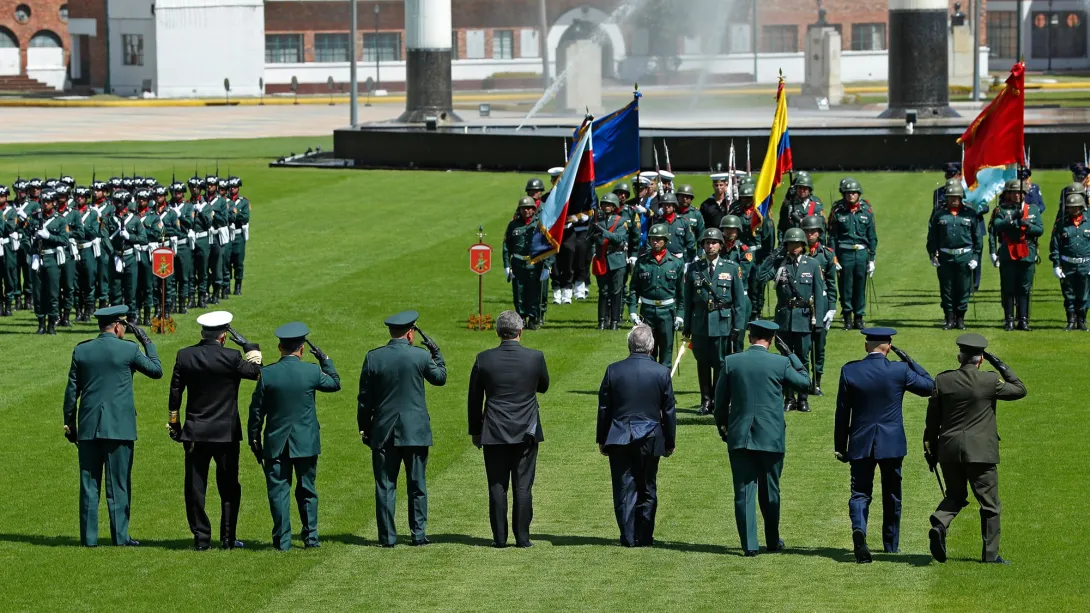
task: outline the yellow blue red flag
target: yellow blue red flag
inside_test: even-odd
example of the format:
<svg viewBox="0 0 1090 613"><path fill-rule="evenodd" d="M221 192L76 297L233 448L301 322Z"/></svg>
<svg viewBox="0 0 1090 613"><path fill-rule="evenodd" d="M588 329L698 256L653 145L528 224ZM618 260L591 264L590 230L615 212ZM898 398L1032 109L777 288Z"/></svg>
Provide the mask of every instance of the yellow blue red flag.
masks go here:
<svg viewBox="0 0 1090 613"><path fill-rule="evenodd" d="M777 103L768 146L755 189L754 200L763 218L768 216L776 189L781 183L783 174L793 170L791 149L788 126L786 99L784 88L784 79L781 72L776 97Z"/></svg>

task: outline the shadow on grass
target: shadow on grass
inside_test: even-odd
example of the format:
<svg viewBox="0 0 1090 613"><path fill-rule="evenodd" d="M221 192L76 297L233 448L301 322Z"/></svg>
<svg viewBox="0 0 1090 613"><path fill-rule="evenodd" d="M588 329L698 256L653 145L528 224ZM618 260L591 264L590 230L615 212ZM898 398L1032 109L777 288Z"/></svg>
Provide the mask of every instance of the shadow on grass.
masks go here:
<svg viewBox="0 0 1090 613"><path fill-rule="evenodd" d="M82 547L79 538L66 535L57 535L53 536L41 535L0 533L0 542L16 543L44 547ZM193 545L193 538L181 539L156 540L137 538L140 543L139 548L155 548L173 550L182 550L191 549ZM100 538L99 546L108 547L113 546L107 535L105 539ZM247 545L247 549L251 548Z"/></svg>
<svg viewBox="0 0 1090 613"><path fill-rule="evenodd" d="M566 393L579 395L596 396L599 394L598 390L566 390ZM675 390L675 396L691 395L700 393L699 391L689 390L685 390L679 391Z"/></svg>
<svg viewBox="0 0 1090 613"><path fill-rule="evenodd" d="M540 534L532 534L532 539L549 542L553 546L561 547L578 546L605 546L622 547L618 539L593 536ZM652 548L657 549L695 553L706 553L724 555L732 554L742 556L741 550L720 545L680 542L664 541L656 540Z"/></svg>
<svg viewBox="0 0 1090 613"><path fill-rule="evenodd" d="M714 426L715 423L711 416L702 416L700 417L678 417L676 421L677 426Z"/></svg>
<svg viewBox="0 0 1090 613"><path fill-rule="evenodd" d="M822 557L839 563L856 563L854 555L850 550L825 547L813 548L788 546L783 552L769 555L794 555L812 557ZM921 567L930 565L931 559L930 555L916 554L895 554L874 552L872 556L875 563L882 563L886 562Z"/></svg>

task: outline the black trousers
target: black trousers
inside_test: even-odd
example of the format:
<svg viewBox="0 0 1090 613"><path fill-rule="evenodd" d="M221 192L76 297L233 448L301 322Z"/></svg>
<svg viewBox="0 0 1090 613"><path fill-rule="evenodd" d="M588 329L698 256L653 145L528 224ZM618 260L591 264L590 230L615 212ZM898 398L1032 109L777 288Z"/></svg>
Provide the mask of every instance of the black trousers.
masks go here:
<svg viewBox="0 0 1090 613"><path fill-rule="evenodd" d="M209 546L211 539L211 525L205 509L207 484L210 462L214 460L216 465L216 483L221 502L220 533L221 543L234 543L241 493L239 478L239 442L185 442L185 499L187 518L197 546Z"/></svg>
<svg viewBox="0 0 1090 613"><path fill-rule="evenodd" d="M509 487L514 486L514 496L512 516L511 520L514 525L515 540L517 545L523 545L530 542L529 527L533 517L532 498L532 489L535 477L538 451L538 441L528 437L526 441L516 444L484 445L483 450L484 460L489 492L489 512L494 544L506 544L508 536L507 504Z"/></svg>
<svg viewBox="0 0 1090 613"><path fill-rule="evenodd" d="M589 279L589 243L587 238L588 232L574 232L569 229L570 234L566 234L558 252L552 273L553 289L570 289L578 282L588 283Z"/></svg>
<svg viewBox="0 0 1090 613"><path fill-rule="evenodd" d="M609 457L615 513L620 533L621 544L627 547L652 545L657 505L657 473L660 458L654 454L654 438L648 437L625 445L610 446L606 448Z"/></svg>

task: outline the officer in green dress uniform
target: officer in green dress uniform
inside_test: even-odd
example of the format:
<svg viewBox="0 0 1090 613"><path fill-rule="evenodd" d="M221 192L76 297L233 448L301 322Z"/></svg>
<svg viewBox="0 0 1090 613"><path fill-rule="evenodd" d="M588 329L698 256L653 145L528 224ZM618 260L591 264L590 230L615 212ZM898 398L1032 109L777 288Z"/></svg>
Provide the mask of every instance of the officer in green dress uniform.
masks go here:
<svg viewBox="0 0 1090 613"><path fill-rule="evenodd" d="M660 364L670 366L673 353L673 332L682 328L684 321L679 308L683 298L685 263L667 250L667 242L670 237L669 228L663 224L655 224L650 229L648 235L649 250L639 257L634 268L628 299L629 317L634 324L645 323L652 329L654 338L654 356ZM684 232L690 232L685 224Z"/></svg>
<svg viewBox="0 0 1090 613"><path fill-rule="evenodd" d="M675 193L678 204L676 210L677 215L688 220L694 237L698 237L702 236L705 229L705 225L703 216L698 209L692 206L695 195L692 186L688 184L684 184L679 186ZM699 253L699 245L697 250Z"/></svg>
<svg viewBox="0 0 1090 613"><path fill-rule="evenodd" d="M821 242L824 231L824 218L817 216L803 217L800 228L806 233L807 243L807 255L819 264L825 284L827 309L823 314L822 325L815 327L812 337L813 365L814 373L811 390L812 395L822 396L821 383L824 369L827 335L836 313L835 306L837 302L836 267L836 257L833 249Z"/></svg>
<svg viewBox="0 0 1090 613"><path fill-rule="evenodd" d="M131 202L126 192L118 191L112 197L115 214L107 219L106 232L112 242L114 258L111 264L111 285L110 292L111 302L123 302L129 305L130 311L128 319L129 323L136 323L137 315L136 306L136 294L138 283L138 252L136 248L147 243L144 227L140 219L130 210Z"/></svg>
<svg viewBox="0 0 1090 613"><path fill-rule="evenodd" d="M33 234L31 268L38 277L38 300L35 305L38 322L37 334L56 334L55 329L59 314L59 301L61 297L61 273L67 259L71 257L66 219L55 210L56 192L46 191L41 194L42 218Z"/></svg>
<svg viewBox="0 0 1090 613"><path fill-rule="evenodd" d="M592 241L593 255L591 269L598 282L598 330L618 330L624 298L624 277L626 270L627 253L634 238L638 245L639 235L632 232L628 220L618 212L621 207L618 197L614 193L604 194L599 203L600 213L591 225L590 236Z"/></svg>
<svg viewBox="0 0 1090 613"><path fill-rule="evenodd" d="M793 389L803 392L809 388L810 382L806 369L795 354L782 347L783 356L768 352L779 326L775 322L758 320L749 323L749 349L726 357L715 392L715 421L720 437L727 444L734 492L735 519L744 555L748 557L759 554L755 503L759 503L764 523L767 552L783 551L785 545L779 536L780 502L780 482L786 443L786 426L781 404L786 393Z"/></svg>
<svg viewBox="0 0 1090 613"><path fill-rule="evenodd" d="M795 175L793 184L786 194L780 210L777 226L781 240L784 232L793 227L801 227L802 221L809 216L823 216L823 202L813 192L813 183L810 173L806 171L799 171Z"/></svg>
<svg viewBox="0 0 1090 613"><path fill-rule="evenodd" d="M751 319L752 304L748 289L751 283L750 279L754 269L754 254L747 245L739 239L742 232L742 221L737 215L726 215L721 218L720 229L724 238L724 245L720 255L730 261L736 262L741 268L743 279L747 289L747 296L744 319L740 326L742 326ZM736 346L732 347L730 354L744 349L740 346L743 339L739 338Z"/></svg>
<svg viewBox="0 0 1090 613"><path fill-rule="evenodd" d="M989 224L989 244L993 265L1000 269L1001 299L1004 311L1004 327L1008 332L1016 328L1020 330L1030 330L1029 319L1029 306L1038 255L1038 240L1043 232L1043 225L1038 210L1025 202L1022 182L1016 178L1006 182L999 207L995 209Z"/></svg>
<svg viewBox="0 0 1090 613"><path fill-rule="evenodd" d="M784 248L763 264L760 273L765 282L774 279L777 302L774 318L779 327L779 337L785 341L784 347L798 357L804 369L808 369L813 331L819 326L831 322L831 318L819 319L827 310L826 292L822 269L818 261L806 255L806 237L804 231L798 228L790 228L784 235ZM785 395L783 411L810 412L807 389L798 393L797 402L793 393L789 392Z"/></svg>
<svg viewBox="0 0 1090 613"><path fill-rule="evenodd" d="M311 332L304 323L294 322L279 327L274 334L279 340L280 361L263 368L251 399L247 428L250 447L264 471L273 523L272 536L273 547L284 552L291 548L290 504L289 497L293 472L296 480L295 496L302 525L301 537L306 548L318 547L318 499L315 483L318 457L321 451L319 426L315 401L315 391L330 393L341 390L340 378L331 359L305 338ZM319 365L301 362L305 344L309 346Z"/></svg>
<svg viewBox="0 0 1090 613"><path fill-rule="evenodd" d="M386 345L369 351L362 366L359 388L357 420L362 442L371 448L375 490L376 520L379 540L383 547L395 547L397 540L395 522L396 484L401 465L405 464L408 501L408 518L413 546L427 545L430 541L426 538L427 510L426 465L433 438L425 396L424 382L443 387L448 376L445 362L437 345L414 325L420 315L415 311L406 311L389 317L385 320L391 339ZM418 335L427 351L411 346Z"/></svg>
<svg viewBox="0 0 1090 613"><path fill-rule="evenodd" d="M834 249L838 265L838 282L845 330L854 328L860 330L865 327L866 293L867 278L873 276L875 268L875 259L878 242L873 209L869 202L862 198L862 188L858 181L848 178L841 183L840 190L843 198L835 203L829 218L828 241Z"/></svg>
<svg viewBox="0 0 1090 613"><path fill-rule="evenodd" d="M129 546L138 545L129 535L131 483L134 443L137 438L136 413L133 390L133 373L138 372L152 379L162 378L163 370L154 345L142 330L123 321L130 309L124 304L97 310L94 315L98 322L100 333L96 338L79 343L73 352L63 406L64 432L67 440L77 445L81 480L79 509L80 543L91 548L98 545L98 520L99 492L105 467L107 500L112 540L115 545ZM145 354L133 343L124 341L127 327L143 347Z"/></svg>
<svg viewBox="0 0 1090 613"><path fill-rule="evenodd" d="M209 275L211 242L214 238L212 230L212 211L209 205L199 193L205 182L198 177L192 177L189 182L191 193L189 203L193 207L194 215L191 227L192 232L191 237L193 248L194 265L193 263L194 278L192 291L196 298L194 307L204 308L208 301L211 282Z"/></svg>
<svg viewBox="0 0 1090 613"><path fill-rule="evenodd" d="M91 206L95 211L98 221L94 231L98 245L97 267L96 280L97 285L94 296L98 301L98 307L103 308L110 304L110 293L111 271L113 267L113 247L106 225L106 220L115 215L115 210L107 195L109 184L95 179L92 183L92 201ZM89 321L89 314L84 320Z"/></svg>
<svg viewBox="0 0 1090 613"><path fill-rule="evenodd" d="M160 186L156 186L155 191L156 214L159 220L156 238L160 248L166 248L175 252L175 264L179 260L173 234L178 231L180 223L176 213L170 206L167 200L167 188ZM173 278L163 279L155 277L153 284L153 293L156 306L156 316L164 309L168 315L176 311L176 284ZM149 249L148 257L150 261L152 255ZM158 304L165 298L165 305ZM175 266L175 274L177 274L177 266Z"/></svg>
<svg viewBox="0 0 1090 613"><path fill-rule="evenodd" d="M241 295L246 253L246 244L249 238L250 210L250 201L239 193L242 182L239 177L231 176L228 181L229 191L229 197L233 203L234 208L230 268L234 281L234 295Z"/></svg>
<svg viewBox="0 0 1090 613"><path fill-rule="evenodd" d="M1090 226L1084 218L1085 207L1083 197L1076 193L1070 193L1065 204L1066 221L1052 232L1050 246L1050 259L1054 268L1054 274L1060 281L1067 317L1066 330L1087 330L1086 318L1087 310L1090 305L1090 290L1088 280L1090 273Z"/></svg>
<svg viewBox="0 0 1090 613"><path fill-rule="evenodd" d="M1064 210L1066 206L1067 196L1072 193L1081 195L1084 199L1084 204L1087 204L1088 200L1086 183L1090 177L1090 171L1084 163L1076 163L1069 166L1072 173L1072 182L1063 188L1060 194L1055 223L1058 225L1063 223L1065 214Z"/></svg>
<svg viewBox="0 0 1090 613"><path fill-rule="evenodd" d="M222 271L222 263L217 260L221 249L216 245L218 238L218 231L214 220L216 213L214 207L218 200L217 189L218 178L214 176L205 177L203 184L204 193L198 210L197 253L197 264L202 267L198 270L199 290L204 299L198 299L198 306L203 308L206 304L219 304L219 299L217 290L218 271Z"/></svg>
<svg viewBox="0 0 1090 613"><path fill-rule="evenodd" d="M4 254L0 259L0 316L11 316L11 297L15 287L15 274L17 258L17 252L13 249L11 235L16 232L15 225L16 216L14 207L9 204L10 189L6 186L0 185L0 250Z"/></svg>
<svg viewBox="0 0 1090 613"><path fill-rule="evenodd" d="M74 211L76 225L70 224L70 237L74 240L79 257L76 267L76 295L78 299L75 303L77 322L89 322L94 308L98 287L97 277L101 249L99 213L90 204L91 190L83 186L78 186L75 190L75 205Z"/></svg>
<svg viewBox="0 0 1090 613"><path fill-rule="evenodd" d="M227 197L228 183L227 179L217 179L210 200L212 223L212 234L213 238L210 255L210 271L212 291L212 299L214 304L229 298L229 292L225 291L230 281L226 277L227 269L231 254L231 242L230 235L233 217L232 204Z"/></svg>
<svg viewBox="0 0 1090 613"><path fill-rule="evenodd" d="M506 276L512 287L514 309L526 320L527 329L536 330L541 320L541 293L544 282L549 278L549 268L546 262L532 263L531 252L532 241L537 225L537 211L534 200L528 197L522 197L518 203L517 216L509 224L505 232L502 253L503 264Z"/></svg>
<svg viewBox="0 0 1090 613"><path fill-rule="evenodd" d="M964 188L958 180L951 180L946 186L946 211L932 215L927 237L926 249L933 266L937 268L940 287L940 303L945 315L944 330L965 328L964 320L972 290L972 273L979 265L982 248L976 228L976 213L971 209L963 206Z"/></svg>
<svg viewBox="0 0 1090 613"><path fill-rule="evenodd" d="M758 269L772 254L776 246L776 233L772 220L764 218L756 208L754 201L754 179L747 177L739 187L739 200L732 205L730 214L738 217L741 223L740 241L747 247L747 251L753 254L753 266ZM766 283L759 275L753 274L748 277L748 294L751 308L748 320L761 319L765 298L764 294Z"/></svg>
<svg viewBox="0 0 1090 613"><path fill-rule="evenodd" d="M34 254L31 248L35 233L40 223L41 211L41 205L39 201L43 184L42 179L34 178L27 182L26 196L18 209L20 221L17 225L20 236L20 250L22 254L19 263L19 270L21 278L23 302L22 309L27 310L33 309L38 303L39 286L37 273L31 269L32 260Z"/></svg>
<svg viewBox="0 0 1090 613"><path fill-rule="evenodd" d="M931 554L939 563L947 560L946 537L950 524L967 502L970 487L980 507L980 525L983 543L981 562L1007 564L999 555L1000 535L1000 504L998 488L999 439L996 406L998 400L1011 401L1023 398L1028 394L1026 388L1011 368L994 355L986 351L987 340L979 334L963 334L957 338L959 368L939 373L928 405L924 435L924 454L932 471L939 465L946 482L944 498L930 518L931 527L929 537ZM979 370L984 360L988 361L998 374Z"/></svg>
<svg viewBox="0 0 1090 613"><path fill-rule="evenodd" d="M151 252L160 246L162 226L159 216L150 205L152 198L151 190L143 189L138 189L135 195L137 204L137 213L144 228L147 243L137 247L138 269L137 301L139 306L138 313L143 312L142 325L147 326L151 325L151 313L159 299L156 290L156 278L152 271Z"/></svg>
<svg viewBox="0 0 1090 613"><path fill-rule="evenodd" d="M695 259L697 250L696 237L693 232L692 222L687 218L681 217L677 212L678 201L676 195L672 192L668 192L659 197L659 204L662 208L662 213L654 219L653 225L662 224L668 229L668 240L666 246L667 251L687 264Z"/></svg>
<svg viewBox="0 0 1090 613"><path fill-rule="evenodd" d="M709 228L702 234L700 242L703 254L686 272L683 295L684 338L691 338L693 351L697 364L697 375L701 398L699 414L706 415L712 411L712 401L723 361L740 342L748 306L744 276L740 264L723 257L724 238L722 232L715 228Z"/></svg>
<svg viewBox="0 0 1090 613"><path fill-rule="evenodd" d="M74 307L78 311L80 305L77 294L77 263L80 257L79 247L76 237L82 234L82 226L79 213L74 205L74 198L73 189L69 188L65 181L58 183L56 195L57 200L56 205L58 215L66 221L68 228L68 246L65 251L65 262L60 267L59 317L57 323L57 327L71 327L71 313ZM64 180L73 179L65 176Z"/></svg>
<svg viewBox="0 0 1090 613"><path fill-rule="evenodd" d="M172 290L176 298L174 306L178 313L186 315L189 306L193 276L193 255L190 234L195 213L191 204L185 201L185 184L174 181L169 188L172 200L164 216L164 232L171 247L175 252L174 274L172 280Z"/></svg>

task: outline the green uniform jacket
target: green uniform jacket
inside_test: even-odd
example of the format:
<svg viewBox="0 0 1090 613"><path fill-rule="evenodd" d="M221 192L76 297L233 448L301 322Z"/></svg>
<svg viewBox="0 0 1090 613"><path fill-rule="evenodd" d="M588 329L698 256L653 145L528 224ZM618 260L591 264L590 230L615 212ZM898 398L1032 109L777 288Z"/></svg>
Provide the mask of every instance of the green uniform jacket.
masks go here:
<svg viewBox="0 0 1090 613"><path fill-rule="evenodd" d="M703 217L696 207L690 206L686 211L677 210L677 216L682 217L688 220L695 240L699 241L699 239L705 229L705 225ZM696 246L699 250L699 245Z"/></svg>
<svg viewBox="0 0 1090 613"><path fill-rule="evenodd" d="M144 225L139 217L131 213L126 213L121 217L113 216L108 218L107 227L115 251L119 254L138 245L144 245L148 243ZM129 235L129 239L124 239L120 233L118 221L124 225L126 231Z"/></svg>
<svg viewBox="0 0 1090 613"><path fill-rule="evenodd" d="M726 358L716 387L714 418L721 437L728 445L729 450L743 449L779 453L785 453L785 423L783 407L783 390L784 386L803 392L809 388L810 380L798 357L792 354L787 357L771 353L764 346L752 345L744 352L732 354Z"/></svg>
<svg viewBox="0 0 1090 613"><path fill-rule="evenodd" d="M82 221L82 216L80 212L74 208L70 208L67 212L63 214L67 224L67 230L68 238L76 242L77 254L79 248L78 243L91 239L84 238L85 234ZM74 259L73 255L70 250L66 255L69 260ZM93 212L88 217L89 221Z"/></svg>
<svg viewBox="0 0 1090 613"><path fill-rule="evenodd" d="M330 393L341 390L340 379L331 359L326 359L320 366L302 361L296 355L283 356L278 362L263 368L251 399L247 427L249 441L257 441L261 436L264 423L263 456L268 461L280 456L286 447L291 458L309 457L320 455L320 426L318 422L314 391Z"/></svg>
<svg viewBox="0 0 1090 613"><path fill-rule="evenodd" d="M829 218L827 234L829 243L837 251L858 249L857 245L862 245L868 251L868 261L874 261L878 243L874 218L873 209L868 201L861 199L854 212L846 202L839 200L834 204L832 212Z"/></svg>
<svg viewBox="0 0 1090 613"><path fill-rule="evenodd" d="M92 207L88 206L83 212L76 211L78 225L78 229L74 229L70 222L70 237L75 239L79 243L86 243L100 237L100 225L98 212Z"/></svg>
<svg viewBox="0 0 1090 613"><path fill-rule="evenodd" d="M182 230L183 230L187 236L190 230L196 231L195 226L196 222L197 212L192 202L188 201L184 201L178 211L178 215Z"/></svg>
<svg viewBox="0 0 1090 613"><path fill-rule="evenodd" d="M161 218L163 229L164 241L170 241L173 247L173 242L169 239L175 239L180 244L187 242L187 230L182 226L181 212L180 208L176 209L172 206L168 205Z"/></svg>
<svg viewBox="0 0 1090 613"><path fill-rule="evenodd" d="M690 262L695 259L697 250L696 239L693 233L692 225L688 219L675 214L674 220L670 222L663 217L656 217L650 225L662 224L668 226L669 236L666 245L666 250L670 253L686 262Z"/></svg>
<svg viewBox="0 0 1090 613"><path fill-rule="evenodd" d="M997 207L994 212L988 228L989 247L990 253L998 255L1000 261L1008 262L1013 261L1008 246L1020 241L1024 229L1029 251L1028 255L1020 260L1026 262L1036 262L1038 254L1038 239L1043 233L1043 223L1034 206L1026 205L1025 218L1023 220L1023 205L1016 208Z"/></svg>
<svg viewBox="0 0 1090 613"><path fill-rule="evenodd" d="M736 263L741 267L744 280L748 280L754 265L754 255L747 245L739 241L735 241L730 247L724 246L720 253L720 256Z"/></svg>
<svg viewBox="0 0 1090 613"><path fill-rule="evenodd" d="M1028 394L1025 386L1011 370L1007 369L1008 380L1004 381L997 373L981 370L974 365L967 365L955 370L944 371L935 377L935 386L927 408L924 441L941 462L985 463L999 464L999 439L996 418L996 400L1019 400Z"/></svg>
<svg viewBox="0 0 1090 613"><path fill-rule="evenodd" d="M717 258L713 269L706 257L702 255L689 269L685 276L683 307L679 312L683 313L685 336L718 337L730 336L740 332L745 323L748 309L745 280L741 267L736 263L721 256Z"/></svg>
<svg viewBox="0 0 1090 613"><path fill-rule="evenodd" d="M681 259L675 257L668 252L664 256L661 263L657 261L652 252L648 251L638 258L631 278L628 304L630 313L636 314L641 299L670 302L670 304L652 305L643 305L647 307L655 308L659 306L670 309L679 308L683 300L684 272L684 264Z"/></svg>
<svg viewBox="0 0 1090 613"><path fill-rule="evenodd" d="M793 198L786 198L781 206L777 228L781 237L788 228L800 227L802 217L809 216L823 216L823 203L817 196L812 194L808 199Z"/></svg>
<svg viewBox="0 0 1090 613"><path fill-rule="evenodd" d="M762 219L755 207L743 207L740 202L731 206L730 213L741 218L742 224L742 229L738 239L747 246L749 251L753 253L755 265L758 265L765 261L773 252L776 246L776 233L772 221L768 219ZM754 231L753 227L754 216L759 220L759 224Z"/></svg>
<svg viewBox="0 0 1090 613"><path fill-rule="evenodd" d="M812 246L808 246L807 255L816 261L822 271L822 277L825 283L827 305L835 305L838 297L836 282L837 282L836 269L836 256L832 248L831 248L819 242ZM822 317L824 316L824 311L817 314Z"/></svg>
<svg viewBox="0 0 1090 613"><path fill-rule="evenodd" d="M16 223L17 228L20 234L21 248L29 251L34 232L37 228L35 226L34 218L41 210L40 203L29 199L17 208L26 215L26 219L18 219Z"/></svg>
<svg viewBox="0 0 1090 613"><path fill-rule="evenodd" d="M104 254L111 255L115 249L110 235L111 233L108 222L115 214L115 208L107 199L101 202L93 205L97 214L97 237L101 239L99 244Z"/></svg>
<svg viewBox="0 0 1090 613"><path fill-rule="evenodd" d="M1090 269L1090 224L1083 220L1077 225L1068 219L1063 226L1053 231L1050 244L1050 259L1054 267L1061 267L1066 272L1075 272L1086 274ZM1068 262L1063 259L1084 259L1080 262Z"/></svg>
<svg viewBox="0 0 1090 613"><path fill-rule="evenodd" d="M595 257L605 255L607 269L611 271L626 267L627 254L630 246L631 234L628 221L621 215L614 214L607 219L596 219L590 230L590 236L594 241L593 248ZM638 247L639 236L637 234L635 243Z"/></svg>
<svg viewBox="0 0 1090 613"><path fill-rule="evenodd" d="M394 446L431 446L433 441L423 382L442 387L448 375L442 354L437 352L434 359L427 350L411 346L406 338L390 339L389 344L369 351L362 366L359 387L357 420L359 429L368 445L374 450L383 447L392 435Z"/></svg>
<svg viewBox="0 0 1090 613"><path fill-rule="evenodd" d="M777 303L774 320L783 332L808 333L821 323L827 308L827 294L822 269L817 260L804 254L794 262L779 255L770 259L762 265L760 279L764 282L774 279L777 298Z"/></svg>
<svg viewBox="0 0 1090 613"><path fill-rule="evenodd" d="M954 215L948 210L936 214L932 217L927 237L926 246L929 258L935 256L937 252L940 258L956 256L941 250L946 249L970 249L978 261L983 248L979 241L979 237L975 229L977 218L970 208L961 207L958 215Z"/></svg>
<svg viewBox="0 0 1090 613"><path fill-rule="evenodd" d="M250 201L244 197L240 196L234 203L233 223L235 227L241 235L243 226L250 224Z"/></svg>
<svg viewBox="0 0 1090 613"><path fill-rule="evenodd" d="M148 243L162 244L163 226L159 214L153 210L149 209L141 220L144 225L146 236ZM150 260L150 252L146 259Z"/></svg>
<svg viewBox="0 0 1090 613"><path fill-rule="evenodd" d="M137 343L120 339L112 333L101 333L98 337L78 344L73 351L63 409L64 424L77 433L78 439L82 441L98 439L133 441L137 440L136 411L133 390L133 372L139 372L153 379L160 379L164 374L154 343L148 342L145 356Z"/></svg>
<svg viewBox="0 0 1090 613"><path fill-rule="evenodd" d="M511 221L505 231L502 252L503 265L505 269L509 268L513 270L530 267L530 255L532 239L538 224L538 218L536 214L528 224L518 218Z"/></svg>
<svg viewBox="0 0 1090 613"><path fill-rule="evenodd" d="M46 238L40 238L36 234L32 234L38 245L41 250L56 248L61 248L65 249L65 256L67 260L73 258L69 249L68 237L68 224L63 216L55 212L53 216L43 219L41 227L49 231L50 235Z"/></svg>

